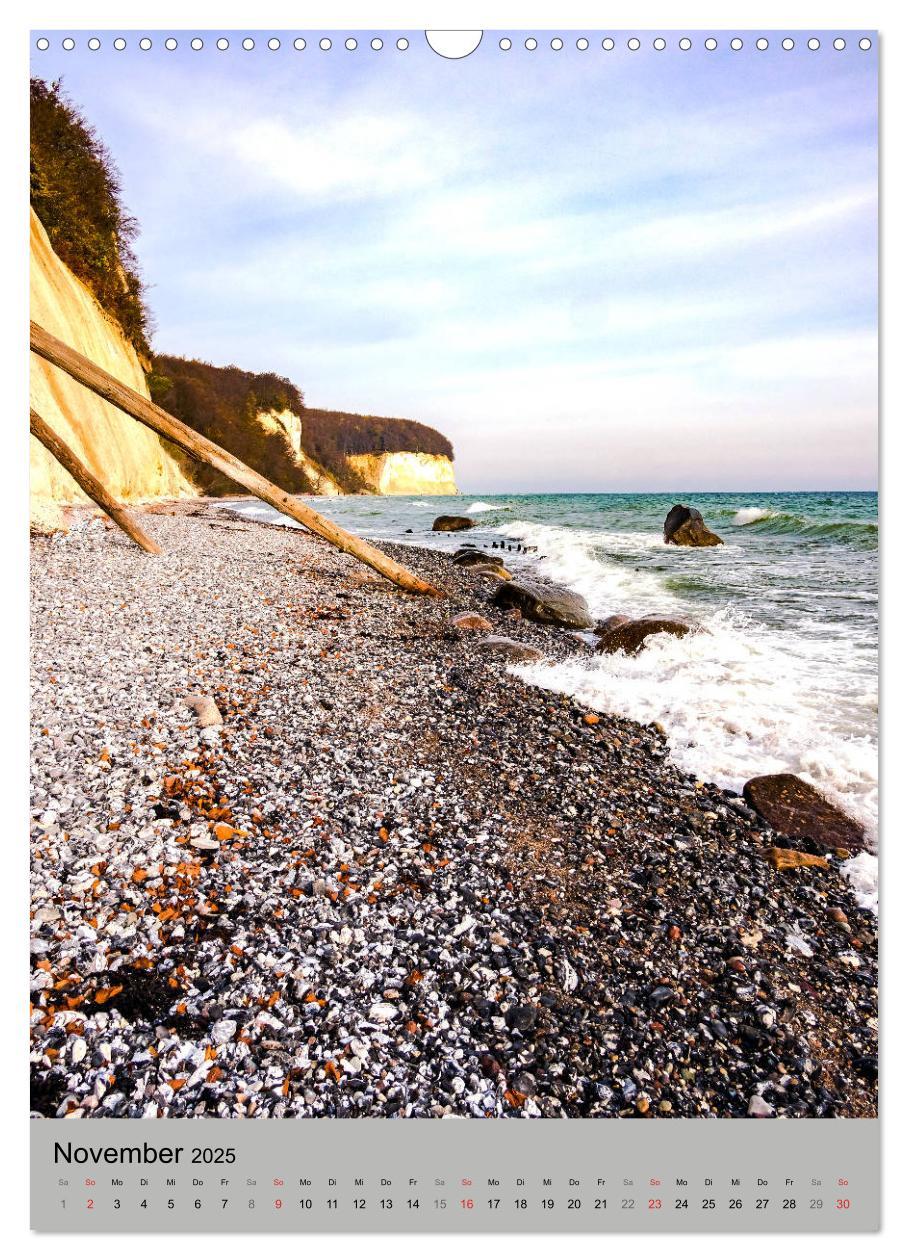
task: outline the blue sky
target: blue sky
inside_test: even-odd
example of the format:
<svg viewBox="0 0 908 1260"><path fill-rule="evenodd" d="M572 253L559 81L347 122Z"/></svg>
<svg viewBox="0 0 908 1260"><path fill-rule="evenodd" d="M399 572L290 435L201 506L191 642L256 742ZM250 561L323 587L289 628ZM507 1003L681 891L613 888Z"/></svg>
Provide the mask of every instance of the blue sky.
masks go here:
<svg viewBox="0 0 908 1260"><path fill-rule="evenodd" d="M252 50L215 51L213 34L196 53L183 33L176 51L139 51L135 32L125 32L128 49L63 49L34 54L34 72L57 77L105 140L122 172L125 200L143 228L137 245L157 326L156 349L286 375L302 387L310 405L416 418L441 428L456 445L458 483L468 492L516 491L873 488L876 484L876 52L834 51L827 35L819 51L752 48L680 51L671 35L664 51L565 47L502 50L489 32L469 59L445 62L415 32L406 51L344 46L266 49L267 31Z"/></svg>

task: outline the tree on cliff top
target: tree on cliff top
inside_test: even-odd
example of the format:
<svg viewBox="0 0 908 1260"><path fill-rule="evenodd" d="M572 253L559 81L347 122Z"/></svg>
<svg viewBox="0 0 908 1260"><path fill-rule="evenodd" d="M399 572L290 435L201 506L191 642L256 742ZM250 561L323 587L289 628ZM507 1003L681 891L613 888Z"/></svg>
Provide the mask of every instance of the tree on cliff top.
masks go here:
<svg viewBox="0 0 908 1260"><path fill-rule="evenodd" d="M112 158L95 131L64 94L61 80L49 83L32 76L30 83L30 199L56 253L93 293L102 307L117 320L126 336L141 354L149 354L150 318L144 300L144 288L132 244L140 229L123 205L119 174Z"/></svg>
<svg viewBox="0 0 908 1260"><path fill-rule="evenodd" d="M290 446L282 434L266 428L255 420L259 413L291 411L300 415L304 406L302 394L289 380L272 373L254 374L234 366L216 367L207 362L171 356L155 356L153 370L147 378L152 399L197 432L224 447L248 465L291 494L311 493L314 488L298 463ZM209 466L192 460L187 467L191 477L205 494L228 495L245 492L228 478Z"/></svg>

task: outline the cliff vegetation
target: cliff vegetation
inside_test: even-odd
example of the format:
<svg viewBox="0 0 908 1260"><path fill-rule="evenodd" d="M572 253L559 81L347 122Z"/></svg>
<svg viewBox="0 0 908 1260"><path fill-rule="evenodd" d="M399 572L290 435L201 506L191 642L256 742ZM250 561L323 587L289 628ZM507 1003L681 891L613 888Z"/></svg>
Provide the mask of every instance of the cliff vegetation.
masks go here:
<svg viewBox="0 0 908 1260"><path fill-rule="evenodd" d="M113 316L140 355L148 355L151 323L145 299L144 286L132 246L139 226L123 205L119 173L111 156L98 135L64 93L61 79L50 84L34 76L30 82L30 201L46 232L55 253L91 291L103 309Z"/></svg>

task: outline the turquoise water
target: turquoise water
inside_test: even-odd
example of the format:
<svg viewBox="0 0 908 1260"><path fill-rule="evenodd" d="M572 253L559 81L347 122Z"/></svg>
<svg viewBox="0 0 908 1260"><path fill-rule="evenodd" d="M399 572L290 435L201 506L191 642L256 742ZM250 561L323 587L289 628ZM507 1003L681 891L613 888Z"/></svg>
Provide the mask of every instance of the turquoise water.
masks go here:
<svg viewBox="0 0 908 1260"><path fill-rule="evenodd" d="M481 547L512 547L505 561L514 572L528 566L585 594L595 615L669 613L702 627L704 633L679 640L659 635L637 658L592 656L583 650L567 662L514 667L525 678L600 708L664 725L675 761L701 778L739 789L750 775L788 770L806 777L856 816L875 834L877 814L877 495L856 492L768 493L698 493L680 499L662 494L418 497L318 499L317 508L341 524L369 538L453 550L466 536L431 534L432 520L440 513L468 514L478 521L468 538ZM679 500L696 506L726 545L705 550L664 545L661 526L670 507ZM870 859L860 858L852 874L862 895L873 896ZM245 502L234 506L253 516L274 521L278 515L264 505ZM517 544L539 549L529 556L516 551Z"/></svg>

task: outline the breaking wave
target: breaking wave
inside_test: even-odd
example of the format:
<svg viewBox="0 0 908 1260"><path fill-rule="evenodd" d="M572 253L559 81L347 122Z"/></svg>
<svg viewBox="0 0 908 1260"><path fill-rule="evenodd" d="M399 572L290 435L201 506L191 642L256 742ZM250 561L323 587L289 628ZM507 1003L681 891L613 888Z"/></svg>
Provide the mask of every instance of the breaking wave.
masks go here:
<svg viewBox="0 0 908 1260"><path fill-rule="evenodd" d="M877 522L859 521L826 521L807 518L799 514L782 512L766 508L751 507L737 510L732 517L732 524L746 529L750 532L785 535L798 535L810 540L831 541L871 550L877 546L878 526Z"/></svg>

